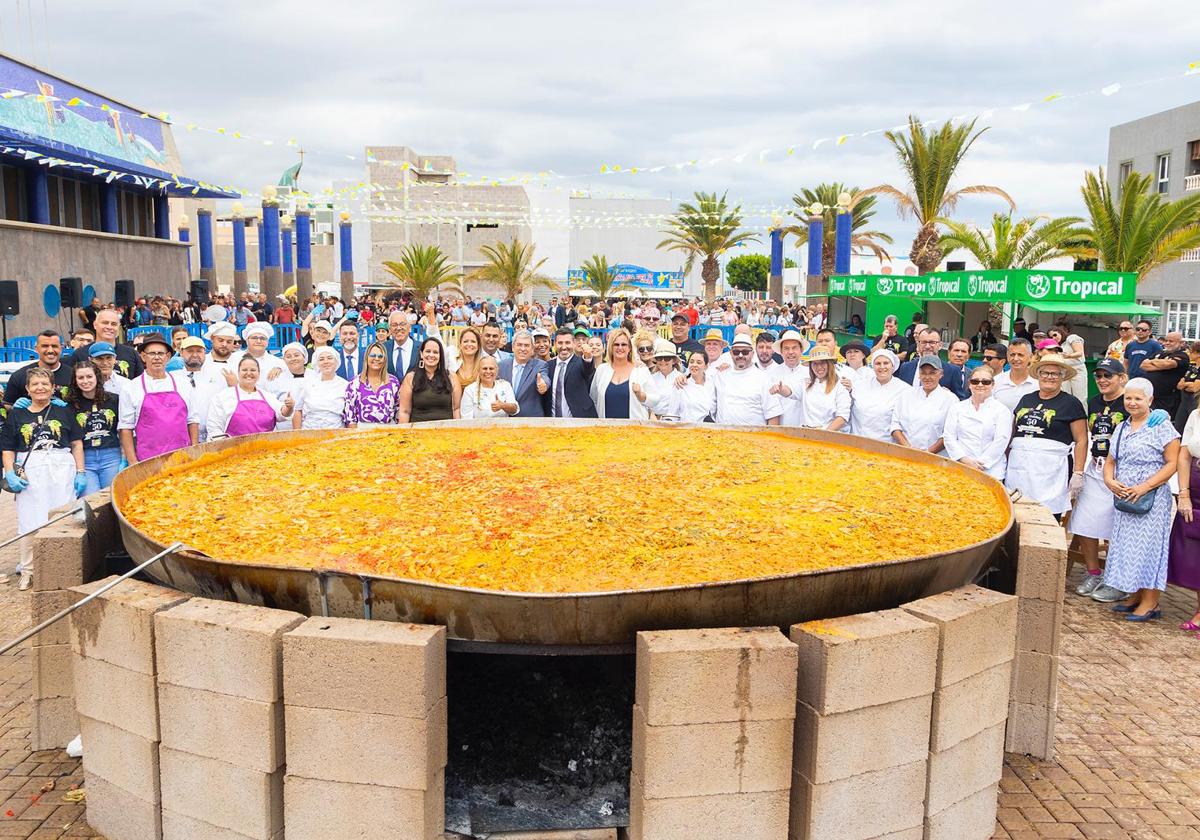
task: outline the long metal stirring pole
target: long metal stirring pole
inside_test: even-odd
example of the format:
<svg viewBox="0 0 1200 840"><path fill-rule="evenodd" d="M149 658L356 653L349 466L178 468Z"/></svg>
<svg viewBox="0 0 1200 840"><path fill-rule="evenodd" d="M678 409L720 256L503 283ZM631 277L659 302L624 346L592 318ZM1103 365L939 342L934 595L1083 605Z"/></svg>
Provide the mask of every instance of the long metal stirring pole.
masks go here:
<svg viewBox="0 0 1200 840"><path fill-rule="evenodd" d="M129 571L51 617L34 627L30 628L14 640L0 647L0 656L29 638L45 629L56 622L69 615L82 606L155 563L166 555L183 547L183 542L176 542Z"/></svg>
<svg viewBox="0 0 1200 840"><path fill-rule="evenodd" d="M47 522L28 531L18 535L0 543L0 550L9 545L29 536L37 531L63 519L78 513L84 510L85 506L82 502L70 510L50 518Z"/></svg>

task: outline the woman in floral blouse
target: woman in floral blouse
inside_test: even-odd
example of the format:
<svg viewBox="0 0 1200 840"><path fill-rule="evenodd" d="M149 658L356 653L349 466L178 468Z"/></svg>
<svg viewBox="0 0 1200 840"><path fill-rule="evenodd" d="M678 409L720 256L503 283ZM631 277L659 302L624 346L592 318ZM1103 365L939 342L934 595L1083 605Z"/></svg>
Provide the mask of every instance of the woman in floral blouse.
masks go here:
<svg viewBox="0 0 1200 840"><path fill-rule="evenodd" d="M366 349L364 369L347 386L343 420L347 428L355 428L360 424L396 424L400 382L396 377L388 373L386 367L387 352L383 343L375 342Z"/></svg>

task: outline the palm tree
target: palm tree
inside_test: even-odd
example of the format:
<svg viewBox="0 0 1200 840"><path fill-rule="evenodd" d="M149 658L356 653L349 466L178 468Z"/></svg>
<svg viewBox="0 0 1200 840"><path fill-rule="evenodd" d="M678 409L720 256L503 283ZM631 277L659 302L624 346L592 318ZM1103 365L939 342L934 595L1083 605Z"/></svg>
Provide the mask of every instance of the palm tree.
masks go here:
<svg viewBox="0 0 1200 840"><path fill-rule="evenodd" d="M1151 176L1131 172L1121 186L1119 196L1114 198L1101 167L1097 173L1087 172L1081 192L1090 217L1089 233L1102 266L1109 271L1136 272L1140 280L1157 267L1179 259L1185 251L1200 248L1200 193L1170 202L1151 190Z"/></svg>
<svg viewBox="0 0 1200 840"><path fill-rule="evenodd" d="M466 298L466 294L454 280L458 276L458 272L448 260L439 247L411 244L404 248L399 261L386 261L382 262L383 268L395 277L399 287L411 290L417 299L430 299L435 296L440 287Z"/></svg>
<svg viewBox="0 0 1200 840"><path fill-rule="evenodd" d="M851 248L854 253L872 253L881 260L891 258L883 245L893 243L893 238L886 233L863 229L875 213L875 208L878 199L872 195L863 195L858 187L848 188L840 183L823 183L814 188L804 188L792 198L797 208L790 213L802 223L783 228L784 235L795 235L798 244L806 244L808 240L808 219L812 217L811 209L814 205L821 204L824 223L823 232L822 259L823 274L832 275L835 264L835 227L838 201L844 192L850 195L849 211L852 215L851 230Z"/></svg>
<svg viewBox="0 0 1200 840"><path fill-rule="evenodd" d="M993 214L990 233L971 225L948 220L943 223L947 230L940 238L938 246L944 257L961 248L971 254L984 269L1016 269L1033 268L1058 257L1089 258L1096 256L1089 244L1090 238L1087 230L1081 227L1082 219L1075 217L1050 218L1046 217L1028 217L1014 220L1011 214Z"/></svg>
<svg viewBox="0 0 1200 840"><path fill-rule="evenodd" d="M719 272L718 254L745 242L758 240L757 234L739 231L742 219L740 205L728 206L725 193L719 197L714 193L696 192L696 204L683 202L669 224L668 237L658 244L657 248L685 252L684 274L690 272L697 257L701 258L702 276L707 300L712 301L716 295L716 283Z"/></svg>
<svg viewBox="0 0 1200 840"><path fill-rule="evenodd" d="M520 296L524 291L537 287L556 290L560 287L555 281L539 272L548 258L544 258L534 263L535 246L531 243L523 243L515 238L508 244L499 241L493 246L483 246L480 250L486 261L485 265L473 272L470 278L487 282L500 287L504 299L511 300Z"/></svg>
<svg viewBox="0 0 1200 840"><path fill-rule="evenodd" d="M610 267L605 256L593 254L581 267L585 277L586 287L597 294L599 298L604 299L609 298L616 292L631 285L627 280L617 280L615 273L615 267Z"/></svg>
<svg viewBox="0 0 1200 840"><path fill-rule="evenodd" d="M950 185L956 170L973 143L986 129L973 133L975 120L955 126L950 120L934 131L928 131L916 116L910 116L907 133L885 132L885 136L893 145L909 183L907 192L887 183L862 191L859 196L886 195L894 198L900 218L915 217L920 226L911 248L910 256L918 274L924 275L936 269L942 259L938 226L955 208L959 199L967 194L992 194L1003 198L1013 210L1016 202L999 186L975 185L952 190Z"/></svg>

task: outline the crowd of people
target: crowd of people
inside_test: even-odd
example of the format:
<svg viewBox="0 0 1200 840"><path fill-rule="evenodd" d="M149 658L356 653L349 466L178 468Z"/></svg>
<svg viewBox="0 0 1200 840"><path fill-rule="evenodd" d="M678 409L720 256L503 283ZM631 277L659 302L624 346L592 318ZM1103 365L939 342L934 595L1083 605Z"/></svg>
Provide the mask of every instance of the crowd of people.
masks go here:
<svg viewBox="0 0 1200 840"><path fill-rule="evenodd" d="M118 339L129 312L97 308L64 348L51 329L36 337L37 360L13 374L4 393L7 413L0 435L5 487L15 493L21 532L43 523L54 506L106 486L123 466L199 442L276 430L356 428L438 420L556 417L704 422L744 426L786 426L846 433L937 454L984 472L1050 509L1072 533L1072 549L1088 570L1078 591L1143 622L1159 616L1158 599L1168 580L1200 590L1200 520L1194 519L1189 492L1200 476L1200 425L1194 406L1200 386L1200 343L1187 346L1177 331L1155 339L1149 321L1124 322L1093 373L1098 394L1088 399L1085 341L1064 322L1043 330L1017 319L1007 342L990 323L944 347L942 333L916 316L904 331L891 315L878 336L839 343L823 308L735 302L605 302L575 305L552 298L547 305L461 300L417 302L406 296L341 301L322 297L272 306L262 297L183 306L185 321L173 330L139 334L136 347ZM276 323L297 323L299 340L269 353ZM182 326L195 316L207 323L204 341ZM1200 609L1187 628L1200 632ZM27 586L29 565L22 559L22 584Z"/></svg>

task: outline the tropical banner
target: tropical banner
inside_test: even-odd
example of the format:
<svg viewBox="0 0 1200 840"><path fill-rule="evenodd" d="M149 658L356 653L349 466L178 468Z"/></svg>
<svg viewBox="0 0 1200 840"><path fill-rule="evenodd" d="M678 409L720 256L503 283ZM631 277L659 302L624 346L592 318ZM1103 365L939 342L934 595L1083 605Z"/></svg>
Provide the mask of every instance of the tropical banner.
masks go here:
<svg viewBox="0 0 1200 840"><path fill-rule="evenodd" d="M1078 302L1093 304L1130 304L1135 302L1137 276L1133 273L1078 271L1057 271L1042 269L994 270L937 272L924 276L894 275L843 275L829 277L829 295L836 297L913 298L926 301L991 302L997 303L1019 301L1031 305L1038 302L1055 303Z"/></svg>

